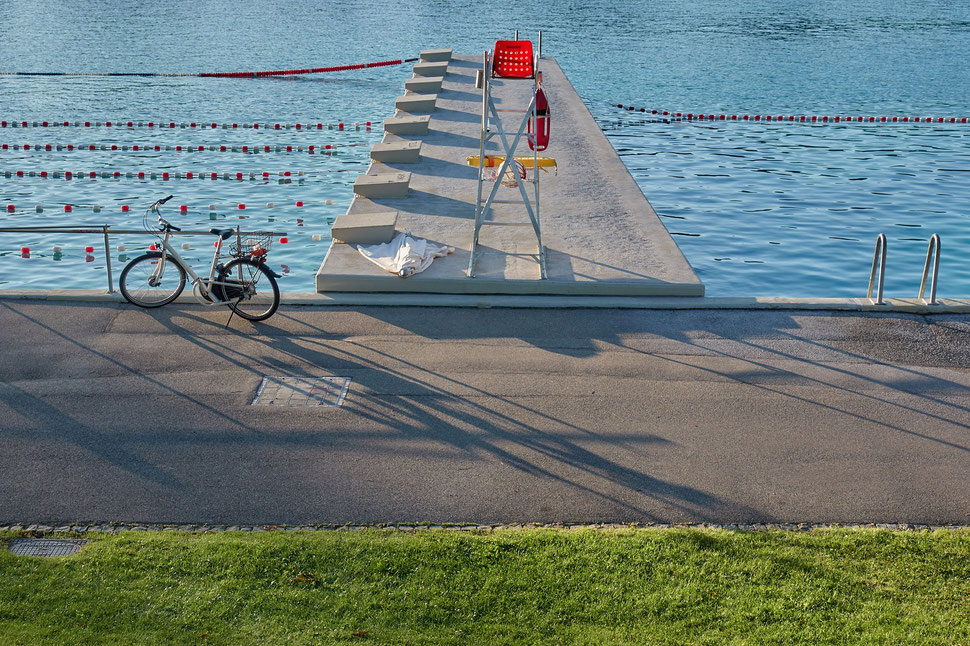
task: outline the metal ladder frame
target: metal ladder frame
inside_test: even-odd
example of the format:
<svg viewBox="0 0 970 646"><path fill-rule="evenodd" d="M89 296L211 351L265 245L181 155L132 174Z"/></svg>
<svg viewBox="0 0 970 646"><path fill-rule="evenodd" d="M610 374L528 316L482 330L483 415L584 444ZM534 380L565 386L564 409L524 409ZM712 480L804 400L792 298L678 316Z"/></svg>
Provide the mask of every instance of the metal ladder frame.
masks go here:
<svg viewBox="0 0 970 646"><path fill-rule="evenodd" d="M497 109L491 98L491 56L486 50L483 57L482 84L482 115L476 208L473 238L467 272L469 277L475 278L475 263L478 256L487 253L500 253L506 255L526 255L537 259L541 279L547 279L545 248L542 243L540 222L538 148L533 144L533 154L532 201L526 188L526 180L520 177L518 172L512 171L522 200L495 200L496 193L507 170L514 162L514 153L523 135L532 138L526 132L530 119L535 119L536 91L542 75L538 72L538 64L541 53L541 31L538 48L534 56L532 97L527 108L523 110ZM517 254L502 252L479 252L478 247L481 228L486 225L497 226L532 226L538 246L536 254ZM505 159L499 168L496 180L487 197L483 202L483 190L486 143L496 135L500 137L505 153ZM516 204L523 203L530 222L497 222L486 219L493 204ZM524 113L510 145L508 138L512 133L505 130L498 112Z"/></svg>

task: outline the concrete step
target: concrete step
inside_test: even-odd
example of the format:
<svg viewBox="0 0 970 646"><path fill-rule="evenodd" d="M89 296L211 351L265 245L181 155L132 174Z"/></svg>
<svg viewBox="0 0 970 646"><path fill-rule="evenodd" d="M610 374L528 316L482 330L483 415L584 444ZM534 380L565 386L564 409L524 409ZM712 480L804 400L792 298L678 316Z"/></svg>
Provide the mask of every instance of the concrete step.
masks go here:
<svg viewBox="0 0 970 646"><path fill-rule="evenodd" d="M434 111L438 94L429 94L409 93L397 98L395 105L398 110L410 113L428 113Z"/></svg>
<svg viewBox="0 0 970 646"><path fill-rule="evenodd" d="M420 76L405 80L405 90L409 92L422 93L431 93L436 94L440 92L441 86L444 78L443 76L435 77L429 77Z"/></svg>
<svg viewBox="0 0 970 646"><path fill-rule="evenodd" d="M384 163L417 163L420 158L420 153L422 145L420 141L405 141L401 142L377 143L371 150L371 160Z"/></svg>
<svg viewBox="0 0 970 646"><path fill-rule="evenodd" d="M347 214L337 217L331 229L331 234L334 240L352 244L372 245L389 242L394 237L398 211L381 212L353 214Z"/></svg>
<svg viewBox="0 0 970 646"><path fill-rule="evenodd" d="M422 50L420 53L420 58L422 62L433 62L450 61L452 54L452 48L447 48L445 49L434 49Z"/></svg>
<svg viewBox="0 0 970 646"><path fill-rule="evenodd" d="M386 173L374 175L359 175L354 183L354 193L364 198L392 198L407 197L411 174L407 173Z"/></svg>
<svg viewBox="0 0 970 646"><path fill-rule="evenodd" d="M416 63L413 68L413 72L415 76L428 76L433 77L445 75L449 63L446 60L441 62L426 62Z"/></svg>
<svg viewBox="0 0 970 646"><path fill-rule="evenodd" d="M429 127L430 116L426 115L419 115L401 114L401 115L386 119L384 123L385 132L397 135L427 135Z"/></svg>

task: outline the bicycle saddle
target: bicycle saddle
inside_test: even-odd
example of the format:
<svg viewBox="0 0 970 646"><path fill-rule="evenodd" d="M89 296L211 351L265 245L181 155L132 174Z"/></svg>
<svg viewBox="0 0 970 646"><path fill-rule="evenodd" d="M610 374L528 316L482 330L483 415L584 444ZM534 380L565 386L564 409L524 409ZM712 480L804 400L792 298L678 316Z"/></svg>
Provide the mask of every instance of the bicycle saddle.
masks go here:
<svg viewBox="0 0 970 646"><path fill-rule="evenodd" d="M219 229L213 228L208 231L212 234L220 236L222 240L226 240L230 238L234 233L234 229Z"/></svg>

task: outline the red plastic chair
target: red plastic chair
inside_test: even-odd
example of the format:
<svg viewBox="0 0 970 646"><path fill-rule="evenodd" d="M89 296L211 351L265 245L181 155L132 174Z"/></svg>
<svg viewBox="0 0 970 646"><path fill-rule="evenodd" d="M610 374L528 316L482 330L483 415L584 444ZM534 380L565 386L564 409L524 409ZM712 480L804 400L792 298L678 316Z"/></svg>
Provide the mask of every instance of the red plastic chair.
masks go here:
<svg viewBox="0 0 970 646"><path fill-rule="evenodd" d="M532 42L527 40L505 41L496 41L493 56L493 65L492 76L503 78L534 78L535 73L534 68L533 49Z"/></svg>

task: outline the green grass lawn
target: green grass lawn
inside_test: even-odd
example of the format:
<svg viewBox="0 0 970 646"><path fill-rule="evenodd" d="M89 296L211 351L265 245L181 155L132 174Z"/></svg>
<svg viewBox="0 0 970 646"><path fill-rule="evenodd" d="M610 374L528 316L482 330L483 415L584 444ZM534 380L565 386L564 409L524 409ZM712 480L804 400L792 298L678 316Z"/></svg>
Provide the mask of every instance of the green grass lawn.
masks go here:
<svg viewBox="0 0 970 646"><path fill-rule="evenodd" d="M826 530L799 533L632 529L617 531L513 530L480 533L437 530L406 532L391 530L193 534L173 532L95 534L78 555L54 559L14 556L5 547L16 532L0 532L0 644L204 643L249 644L347 643L352 644L496 644L809 643L970 643L970 531L907 532Z"/></svg>

